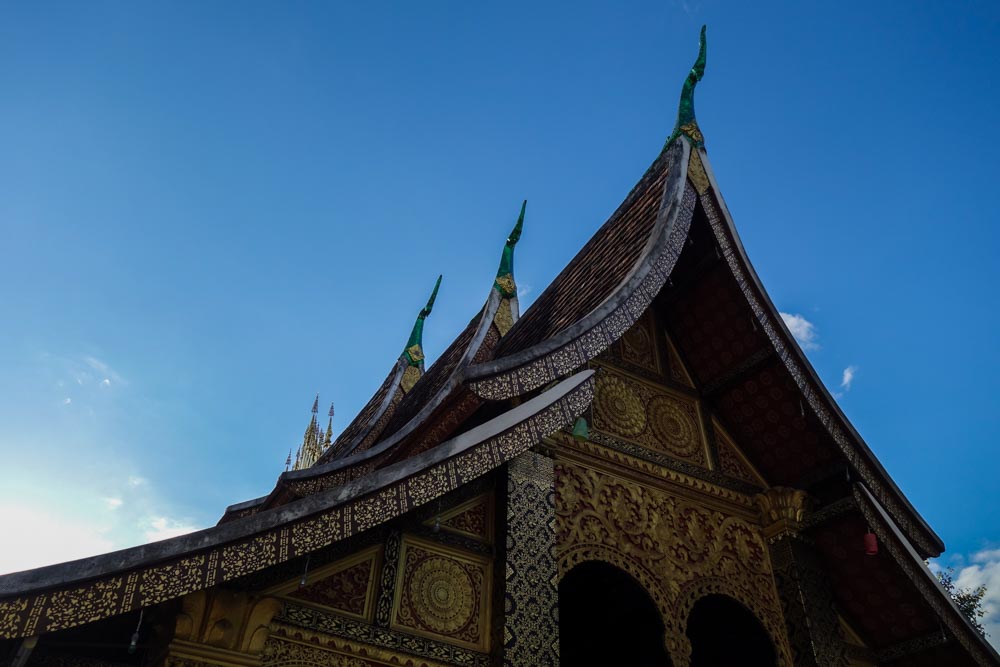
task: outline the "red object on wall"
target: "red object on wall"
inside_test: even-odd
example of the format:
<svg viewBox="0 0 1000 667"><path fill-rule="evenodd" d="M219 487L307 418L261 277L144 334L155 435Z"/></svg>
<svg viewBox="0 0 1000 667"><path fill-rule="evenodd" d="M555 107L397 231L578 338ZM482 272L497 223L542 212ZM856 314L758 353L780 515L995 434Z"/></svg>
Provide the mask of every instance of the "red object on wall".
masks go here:
<svg viewBox="0 0 1000 667"><path fill-rule="evenodd" d="M878 544L876 534L869 532L864 535L864 547L866 555L873 556L878 554Z"/></svg>

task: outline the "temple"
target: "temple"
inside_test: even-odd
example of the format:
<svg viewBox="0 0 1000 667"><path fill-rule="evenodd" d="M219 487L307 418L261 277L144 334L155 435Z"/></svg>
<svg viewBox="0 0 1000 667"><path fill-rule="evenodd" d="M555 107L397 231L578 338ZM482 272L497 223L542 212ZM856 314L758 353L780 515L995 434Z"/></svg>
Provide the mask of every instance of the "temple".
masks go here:
<svg viewBox="0 0 1000 667"><path fill-rule="evenodd" d="M332 406L325 431L317 421L318 396L300 448L264 495L228 507L215 527L160 542L0 577L0 658L15 667L145 665L177 667L643 665L768 665L847 666L1000 665L1000 658L953 603L924 564L945 546L901 492L826 389L782 321L747 257L710 165L693 98L707 64L704 29L699 54L683 85L677 120L668 140L619 207L522 316L518 302L513 259L526 220L523 204L482 302L452 344L426 369L422 337L441 278L379 389L335 439Z"/></svg>

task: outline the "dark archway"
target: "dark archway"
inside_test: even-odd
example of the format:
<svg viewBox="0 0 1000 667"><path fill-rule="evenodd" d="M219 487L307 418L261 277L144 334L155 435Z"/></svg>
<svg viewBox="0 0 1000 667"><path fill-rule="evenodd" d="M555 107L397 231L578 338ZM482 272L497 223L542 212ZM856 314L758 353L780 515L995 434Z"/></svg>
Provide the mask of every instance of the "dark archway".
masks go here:
<svg viewBox="0 0 1000 667"><path fill-rule="evenodd" d="M692 648L691 667L728 667L734 665L745 667L773 667L776 663L776 652L767 631L752 613L741 604L724 595L707 595L695 604L688 618L687 632Z"/></svg>
<svg viewBox="0 0 1000 667"><path fill-rule="evenodd" d="M664 625L656 605L640 584L620 569L602 562L586 562L575 567L565 575L559 585L560 643L561 664L565 667L604 667L611 665L626 667L668 667L672 664L664 646Z"/></svg>

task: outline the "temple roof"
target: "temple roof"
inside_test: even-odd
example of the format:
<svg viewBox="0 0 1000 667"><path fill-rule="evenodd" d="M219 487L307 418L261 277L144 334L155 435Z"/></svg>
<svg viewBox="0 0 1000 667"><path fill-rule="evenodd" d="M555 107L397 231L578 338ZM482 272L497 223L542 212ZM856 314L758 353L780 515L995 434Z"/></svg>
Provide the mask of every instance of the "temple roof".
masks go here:
<svg viewBox="0 0 1000 667"><path fill-rule="evenodd" d="M771 455L795 449L814 457L814 469L834 463L845 468L857 490L853 506L869 513L906 563L942 553L944 544L909 503L836 404L780 318L749 261L715 181L694 112L694 90L705 69L704 29L699 56L683 84L676 125L667 143L622 204L519 319L511 255L522 231L524 207L504 248L497 277L483 306L428 371L417 376L407 369L423 369L422 329L438 288L418 317L408 344L377 391L316 466L282 474L269 495L230 507L219 526L178 538L85 560L0 577L0 603L24 601L15 626L0 635L10 637L44 631L44 614L32 616L28 608L44 610L46 590L72 588L87 579L137 577L188 558L206 558L192 590L247 574L225 568L226 551L266 543L280 531L291 541L260 567L304 554L397 516L503 464L544 437L568 426L588 408L593 390L593 371L580 369L620 338L652 305L668 303L678 317L677 340L688 356L697 390L722 418L740 411L733 398L740 384L770 372L777 380L774 412L797 428L794 438L777 439L763 426L747 436L769 482L791 483L803 476ZM954 619L955 610L945 605L933 609L949 617L954 629L988 665L999 660ZM701 268L681 260L696 235L713 250ZM706 327L724 331L735 342L725 354L707 345ZM296 539L296 527L308 524L329 531L325 540ZM462 424L483 405L491 406L493 417L470 427ZM678 273L696 277L682 293L671 288ZM138 607L138 601L121 597L116 614ZM933 603L940 590L924 596Z"/></svg>

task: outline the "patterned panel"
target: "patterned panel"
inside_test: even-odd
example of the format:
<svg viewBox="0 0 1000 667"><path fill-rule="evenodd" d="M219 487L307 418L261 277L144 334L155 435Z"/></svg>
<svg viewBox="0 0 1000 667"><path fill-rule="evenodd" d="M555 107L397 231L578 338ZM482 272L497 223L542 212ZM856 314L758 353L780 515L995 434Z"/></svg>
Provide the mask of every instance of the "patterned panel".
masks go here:
<svg viewBox="0 0 1000 667"><path fill-rule="evenodd" d="M491 563L489 559L447 548L432 542L409 536L404 536L397 580L391 627L454 642L460 645L481 650L488 648L491 580Z"/></svg>
<svg viewBox="0 0 1000 667"><path fill-rule="evenodd" d="M289 604L275 620L276 634L284 636L317 638L323 643L331 643L331 638L340 638L366 645L365 650L368 655L379 653L393 656L394 665L424 664L406 656L420 656L438 663L471 667L489 667L489 654L473 651L444 642L376 626L320 610Z"/></svg>
<svg viewBox="0 0 1000 667"><path fill-rule="evenodd" d="M285 594L294 599L330 608L351 616L365 619L369 618L374 602L375 581L378 561L379 549L376 547L330 565L309 575L310 583L303 587L293 589Z"/></svg>
<svg viewBox="0 0 1000 667"><path fill-rule="evenodd" d="M713 428L716 438L717 453L720 470L727 475L754 485L768 487L766 481L756 472L743 455L739 451L734 442L722 426L713 420Z"/></svg>
<svg viewBox="0 0 1000 667"><path fill-rule="evenodd" d="M337 638L307 633L300 638L273 637L268 640L262 653L261 667L384 667L404 664L414 667L445 667L442 662L404 658L402 662L399 655L394 652L363 645Z"/></svg>
<svg viewBox="0 0 1000 667"><path fill-rule="evenodd" d="M805 667L847 667L848 663L840 623L834 608L827 575L808 545L796 537L787 536L771 543L770 548L775 574L775 581L781 596L790 645L794 654L795 664Z"/></svg>
<svg viewBox="0 0 1000 667"><path fill-rule="evenodd" d="M506 576L504 642L504 664L510 667L526 665L559 665L558 603L558 574L554 557L555 539L554 468L553 460L534 452L526 452L509 464L506 551L507 555Z"/></svg>
<svg viewBox="0 0 1000 667"><path fill-rule="evenodd" d="M676 664L686 664L691 650L685 632L689 612L700 598L710 594L726 594L750 609L769 632L782 665L792 665L785 635L781 604L773 580L767 549L758 527L745 519L692 503L677 496L567 462L559 462L556 469L557 556L561 576L581 562L597 560L617 566L641 583L660 609L665 624L667 645Z"/></svg>
<svg viewBox="0 0 1000 667"><path fill-rule="evenodd" d="M623 336L620 342L621 356L624 361L655 373L659 373L658 346L648 310Z"/></svg>
<svg viewBox="0 0 1000 667"><path fill-rule="evenodd" d="M485 542L493 542L493 515L492 496L488 494L471 499L424 522L424 525L433 526L444 531L468 537Z"/></svg>
<svg viewBox="0 0 1000 667"><path fill-rule="evenodd" d="M698 405L693 399L629 377L606 368L598 377L594 405L594 428L630 440L650 449L702 466L706 465L705 445Z"/></svg>

